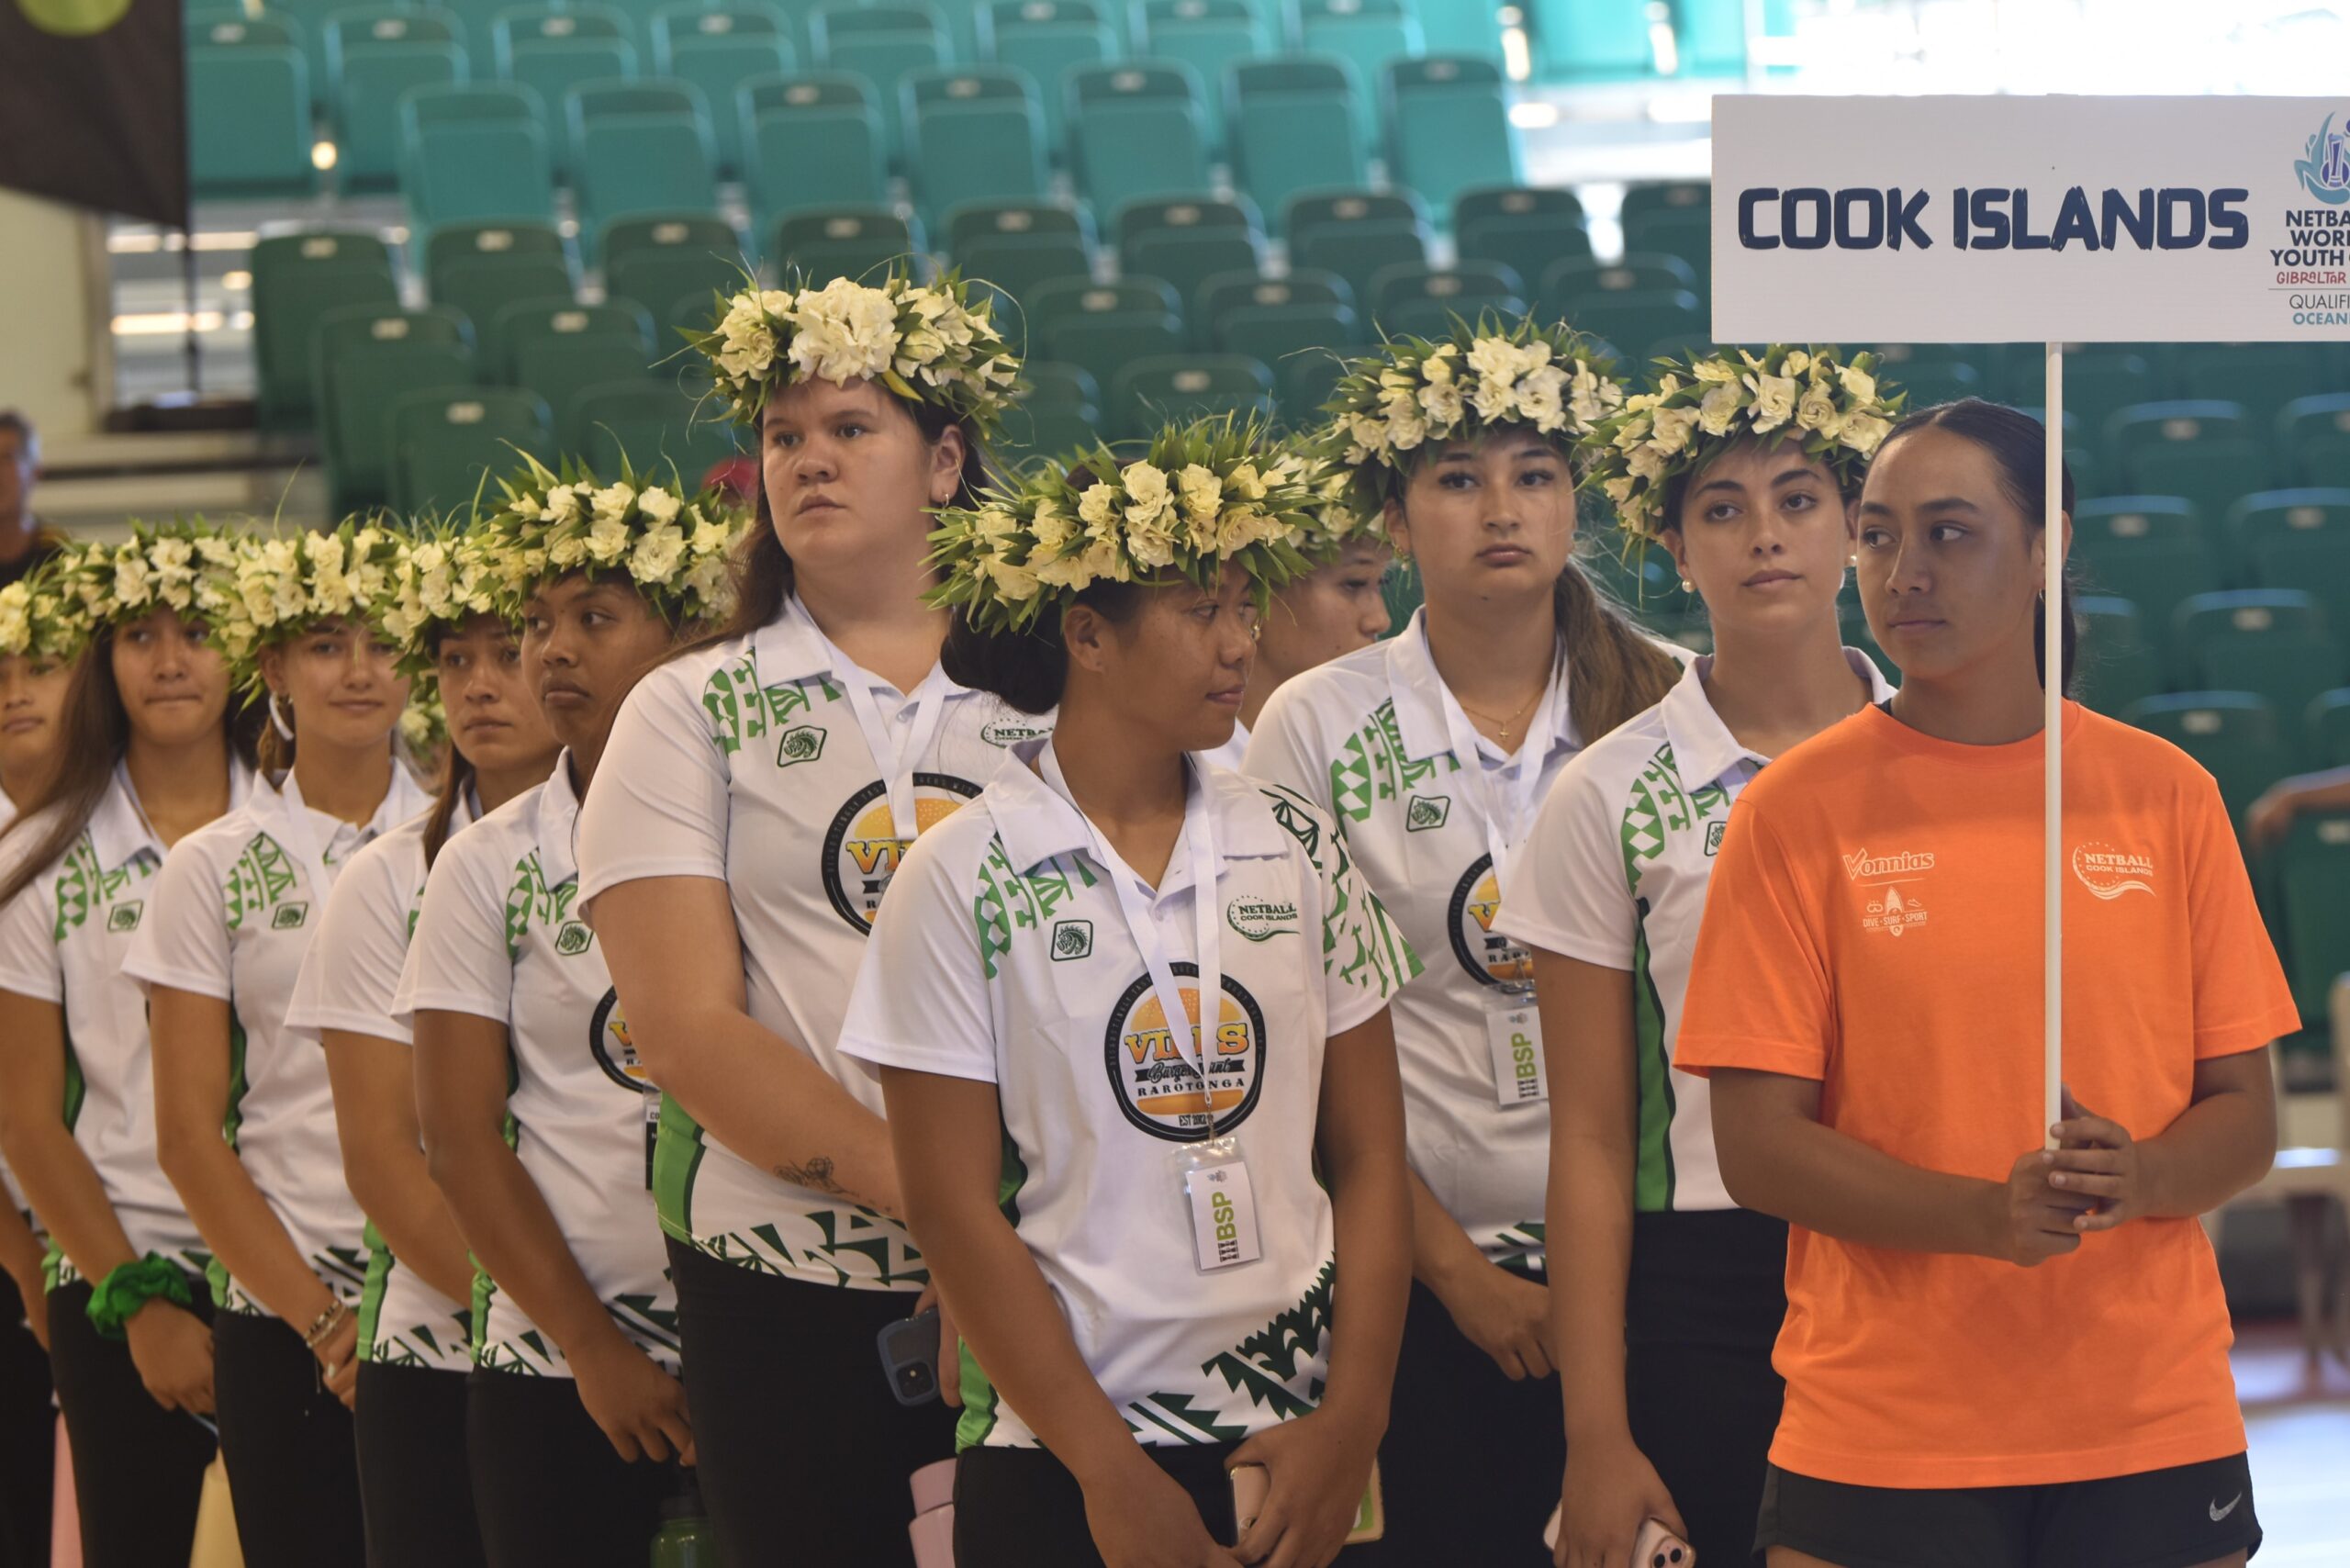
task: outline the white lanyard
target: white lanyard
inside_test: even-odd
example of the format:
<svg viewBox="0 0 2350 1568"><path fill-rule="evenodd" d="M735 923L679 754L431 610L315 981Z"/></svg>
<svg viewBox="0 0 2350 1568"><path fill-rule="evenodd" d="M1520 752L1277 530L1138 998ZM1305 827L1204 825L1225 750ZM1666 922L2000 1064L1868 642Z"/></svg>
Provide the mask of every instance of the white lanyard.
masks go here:
<svg viewBox="0 0 2350 1568"><path fill-rule="evenodd" d="M913 773L931 746L942 719L946 693L945 682L934 674L923 682L912 727L903 749L899 748L873 698L868 676L827 639L822 639L834 672L844 685L849 706L885 785L895 838L911 843L919 834Z"/></svg>
<svg viewBox="0 0 2350 1568"><path fill-rule="evenodd" d="M1187 758L1199 809L1186 812L1185 829L1192 871L1198 975L1198 1027L1192 1035L1192 1056L1207 1110L1207 1122L1201 1141L1215 1137L1214 1092L1208 1070L1220 1017L1222 985L1216 906L1216 856L1207 781L1197 764ZM1048 786L1076 811L1091 839L1090 854L1102 867L1112 884L1131 937L1142 956L1179 1056L1182 1050L1188 1013L1150 910L1150 895L1076 804L1049 740L1038 756L1039 772Z"/></svg>
<svg viewBox="0 0 2350 1568"><path fill-rule="evenodd" d="M1506 875L1510 858L1530 831L1540 803L1540 786L1549 750L1559 729L1566 683L1555 662L1551 678L1516 756L1505 765L1502 789L1491 788L1477 734L1464 711L1438 675L1437 695L1451 751L1460 771L1459 785L1480 818L1486 839L1496 886L1506 897Z"/></svg>
<svg viewBox="0 0 2350 1568"><path fill-rule="evenodd" d="M311 811L304 801L294 773L289 770L279 791L288 849L301 864L316 890L313 896L322 901L331 887L339 868L325 863ZM364 828L361 829L361 843L367 841Z"/></svg>

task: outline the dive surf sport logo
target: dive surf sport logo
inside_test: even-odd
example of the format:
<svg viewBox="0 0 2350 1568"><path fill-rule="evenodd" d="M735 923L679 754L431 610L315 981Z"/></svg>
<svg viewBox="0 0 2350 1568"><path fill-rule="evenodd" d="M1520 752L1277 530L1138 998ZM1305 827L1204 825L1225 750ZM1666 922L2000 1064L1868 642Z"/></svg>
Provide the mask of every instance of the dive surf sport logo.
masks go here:
<svg viewBox="0 0 2350 1568"><path fill-rule="evenodd" d="M1169 1026L1153 982L1147 971L1129 985L1112 1008L1103 1047L1109 1082L1125 1120L1143 1132L1172 1142L1196 1141L1211 1135L1209 1103L1214 1099L1214 1136L1233 1131L1252 1113L1261 1093L1266 1046L1264 1017L1258 1002L1233 975L1224 974L1215 1026L1203 1049L1196 1042L1201 1010L1196 964L1184 959L1169 965L1189 1015L1181 1040Z"/></svg>
<svg viewBox="0 0 2350 1568"><path fill-rule="evenodd" d="M1905 891L1905 887L1935 867L1936 857L1932 852L1908 851L1872 856L1865 847L1841 856L1849 881L1867 884L1871 890L1863 906L1862 927L1864 933L1887 935L1897 939L1928 921L1928 913L1915 891Z"/></svg>
<svg viewBox="0 0 2350 1568"><path fill-rule="evenodd" d="M2090 842L2076 846L2070 857L2073 872L2093 896L2109 902L2135 890L2154 897L2154 867L2152 857L2121 850L2103 843Z"/></svg>

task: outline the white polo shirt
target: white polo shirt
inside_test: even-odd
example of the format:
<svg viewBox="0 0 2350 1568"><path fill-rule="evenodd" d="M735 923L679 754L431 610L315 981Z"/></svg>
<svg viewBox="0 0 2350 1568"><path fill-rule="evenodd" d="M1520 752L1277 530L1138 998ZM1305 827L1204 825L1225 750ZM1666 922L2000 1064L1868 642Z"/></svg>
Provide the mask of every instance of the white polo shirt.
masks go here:
<svg viewBox="0 0 2350 1568"><path fill-rule="evenodd" d="M1236 722L1234 733L1227 742L1211 751L1202 754L1215 765L1232 771L1242 771L1249 738L1249 731L1247 725Z"/></svg>
<svg viewBox="0 0 2350 1568"><path fill-rule="evenodd" d="M4 1151L0 1151L0 1193L4 1193L7 1204L21 1214L30 1215L22 1190L8 1165ZM13 801L0 793L0 835L4 835L17 818L18 812ZM6 1085L0 1085L0 1094L6 1093Z"/></svg>
<svg viewBox="0 0 2350 1568"><path fill-rule="evenodd" d="M510 800L443 849L432 870L395 1006L410 1028L418 1011L456 1012L504 1025L510 1043L509 1137L585 1277L619 1327L673 1372L678 1365L675 1296L649 1184L653 1130L651 1089L636 1061L600 947L575 907L579 886L573 848L579 809L566 751L548 782ZM572 1375L565 1352L490 1281L476 1280L481 1367L527 1375Z"/></svg>
<svg viewBox="0 0 2350 1568"><path fill-rule="evenodd" d="M210 1254L158 1162L147 1010L143 991L124 971L135 935L153 918L156 879L167 852L140 807L126 768L118 763L82 835L0 913L0 988L62 1007L68 1070L62 1118L90 1164L134 1251L161 1253L198 1272L208 1268ZM231 756L229 816L242 809L252 790L252 771ZM8 835L10 856L27 855L50 819L45 812ZM50 1261L51 1289L80 1278L52 1240Z"/></svg>
<svg viewBox="0 0 2350 1568"><path fill-rule="evenodd" d="M750 1017L807 1054L876 1114L883 1109L876 1082L841 1059L835 1041L874 914L907 846L895 828L887 784L850 695L854 685L907 758L917 830L927 830L977 796L1013 741L1046 733L1050 721L1018 713L994 697L959 687L936 667L908 695L841 655L795 598L778 619L753 633L673 660L641 680L620 713L580 821L581 905L619 883L647 878L703 877L725 880L741 938ZM663 1108L654 1185L664 1230L713 1256L767 1272L850 1288L920 1291L928 1277L899 1221L780 1180L713 1139L672 1099ZM918 735L925 708L935 708L928 736Z"/></svg>
<svg viewBox="0 0 2350 1568"><path fill-rule="evenodd" d="M352 854L329 897L317 937L301 962L285 1019L288 1035L316 1044L325 1029L337 1029L410 1047L413 1036L406 1020L393 1016L393 1004L426 879L424 843L429 810ZM369 1267L359 1304L361 1359L386 1364L462 1372L472 1365L470 1305L449 1299L412 1271L402 1267L371 1220L365 1228ZM452 815L451 838L474 819L470 793Z"/></svg>
<svg viewBox="0 0 2350 1568"><path fill-rule="evenodd" d="M1211 1076L1225 1102L1215 1129L1237 1139L1250 1173L1263 1256L1256 1263L1200 1272L1177 1159L1206 1131L1197 1070L1177 1044L1085 821L1068 800L1017 759L999 771L974 809L956 814L910 853L858 977L841 1049L862 1061L996 1083L1006 1133L1002 1203L1062 1309L1085 1363L1143 1445L1236 1440L1314 1407L1326 1376L1335 1254L1332 1210L1312 1164L1326 1041L1385 1008L1417 965L1321 812L1296 797L1210 766L1193 773L1183 830L1148 913L1176 980L1199 974L1189 846L1210 817L1217 859L1222 1002ZM1036 1439L967 1358L959 1446L1035 1446ZM1184 1002L1197 1019L1196 980Z"/></svg>
<svg viewBox="0 0 2350 1568"><path fill-rule="evenodd" d="M1722 1181L1712 1135L1707 1081L1673 1066L1683 1003L1711 873L1737 797L1768 760L1742 746L1712 708L1703 684L1713 656L1696 659L1664 699L1584 750L1566 769L1545 800L1495 927L1510 940L1634 975L1637 1123L1634 1208L1639 1213L1734 1208ZM1845 658L1870 683L1873 701L1887 700L1894 691L1867 655L1847 647Z"/></svg>
<svg viewBox="0 0 2350 1568"><path fill-rule="evenodd" d="M430 802L422 789L396 762L389 789L368 823L354 825L306 806L294 777L255 787L243 805L175 844L157 879L151 907L130 947L124 970L143 988L161 985L229 1002L231 1014L231 1085L224 1134L298 1251L334 1294L356 1303L367 1274L365 1223L345 1183L324 1055L313 1043L290 1035L284 1022L296 979L339 872L359 848L417 813ZM259 1316L271 1314L215 1260L211 1272L216 1301L224 1309Z"/></svg>
<svg viewBox="0 0 2350 1568"><path fill-rule="evenodd" d="M1482 788L1465 788L1444 710L1446 695L1427 639L1422 610L1395 636L1293 677L1271 695L1252 734L1246 769L1251 776L1293 788L1335 818L1361 872L1429 970L1398 1000L1394 1014L1413 1169L1489 1260L1530 1272L1542 1270L1550 1121L1546 1101L1501 1106L1486 1026L1487 1007L1506 984L1530 984L1528 955L1492 929L1500 897L1484 803L1539 798L1582 745L1568 710L1564 658L1556 659L1550 687L1528 712L1528 731L1514 756L1476 736Z"/></svg>

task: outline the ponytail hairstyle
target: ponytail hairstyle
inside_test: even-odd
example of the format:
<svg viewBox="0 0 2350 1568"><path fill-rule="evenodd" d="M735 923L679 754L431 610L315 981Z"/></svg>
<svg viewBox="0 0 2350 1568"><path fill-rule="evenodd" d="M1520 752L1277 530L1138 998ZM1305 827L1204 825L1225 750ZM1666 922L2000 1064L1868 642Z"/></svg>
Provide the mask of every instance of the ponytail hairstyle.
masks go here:
<svg viewBox="0 0 2350 1568"><path fill-rule="evenodd" d="M1018 711L1037 716L1053 711L1064 699L1069 663L1058 614L1041 615L1027 629L983 631L972 624L967 606L955 610L940 656L943 672L960 686L995 695ZM1079 591L1072 603L1088 606L1114 625L1125 626L1139 609L1147 584L1102 581Z"/></svg>
<svg viewBox="0 0 2350 1568"><path fill-rule="evenodd" d="M2047 496L2045 465L2049 435L2042 421L2015 409L1972 397L1930 408L1902 419L1886 438L1886 445L1921 429L1941 429L1971 442L1992 461L2000 492L2021 512L2028 536L2044 530ZM2068 695L2074 688L2079 623L2073 604L2073 584L2067 571L2060 588L2062 689ZM2033 643L2035 666L2042 687L2046 688L2044 590L2035 613ZM2076 510L2076 490L2069 466L2061 465L2060 508L2068 519ZM2060 549L2060 541L2048 541L2048 549Z"/></svg>

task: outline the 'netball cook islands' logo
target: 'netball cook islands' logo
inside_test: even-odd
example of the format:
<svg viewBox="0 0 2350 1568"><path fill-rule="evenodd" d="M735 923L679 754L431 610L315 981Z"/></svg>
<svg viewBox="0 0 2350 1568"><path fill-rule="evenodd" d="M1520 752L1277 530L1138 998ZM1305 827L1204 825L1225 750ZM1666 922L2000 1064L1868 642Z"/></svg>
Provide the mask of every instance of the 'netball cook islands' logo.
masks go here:
<svg viewBox="0 0 2350 1568"><path fill-rule="evenodd" d="M1264 1015L1256 1001L1232 975L1224 975L1216 1026L1203 1053L1194 1044L1200 1013L1197 964L1182 961L1171 964L1188 1014L1185 1039L1169 1029L1154 985L1147 972L1129 986L1113 1007L1105 1038L1105 1061L1111 1087L1127 1121L1147 1134L1171 1141L1196 1141L1210 1136L1210 1103L1213 1099L1215 1136L1235 1130L1253 1112L1261 1092L1266 1046ZM1207 1071L1204 1087L1200 1074L1203 1058Z"/></svg>
<svg viewBox="0 0 2350 1568"><path fill-rule="evenodd" d="M834 815L822 848L821 876L832 906L860 935L868 933L882 898L910 841L897 838L884 782L877 779L853 795ZM915 773L916 834L925 833L980 792L979 786L949 774Z"/></svg>
<svg viewBox="0 0 2350 1568"><path fill-rule="evenodd" d="M2295 171L2306 189L2320 201L2338 206L2350 201L2350 123L2337 129L2335 116L2329 115L2321 129L2308 140L2305 157L2296 161Z"/></svg>
<svg viewBox="0 0 2350 1568"><path fill-rule="evenodd" d="M1481 984L1495 988L1529 984L1532 978L1530 955L1524 948L1491 929L1501 907L1498 885L1490 855L1477 857L1457 884L1450 902L1447 925L1455 957L1468 973Z"/></svg>

